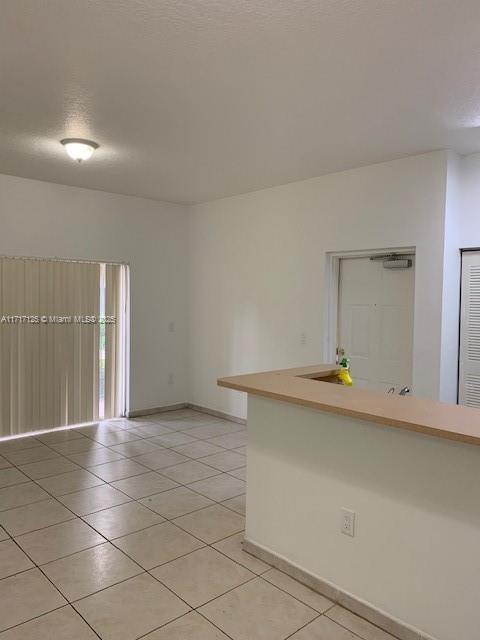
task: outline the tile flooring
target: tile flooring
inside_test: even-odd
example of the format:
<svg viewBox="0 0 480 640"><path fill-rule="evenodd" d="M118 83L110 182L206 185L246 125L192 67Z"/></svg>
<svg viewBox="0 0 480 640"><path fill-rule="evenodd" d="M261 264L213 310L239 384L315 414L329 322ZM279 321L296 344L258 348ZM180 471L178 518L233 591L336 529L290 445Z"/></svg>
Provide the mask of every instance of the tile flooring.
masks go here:
<svg viewBox="0 0 480 640"><path fill-rule="evenodd" d="M307 640L394 640L392 636L349 612L242 550L245 507L246 427L187 409L132 420L122 419L0 443L0 640L137 640Z"/></svg>

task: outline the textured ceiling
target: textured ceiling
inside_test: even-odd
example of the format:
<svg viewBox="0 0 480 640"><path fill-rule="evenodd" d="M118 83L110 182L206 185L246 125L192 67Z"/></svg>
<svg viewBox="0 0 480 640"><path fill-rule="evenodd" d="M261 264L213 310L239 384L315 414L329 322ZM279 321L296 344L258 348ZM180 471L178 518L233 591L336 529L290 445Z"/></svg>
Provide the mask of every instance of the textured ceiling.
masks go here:
<svg viewBox="0 0 480 640"><path fill-rule="evenodd" d="M463 153L480 150L480 0L0 0L0 172L104 190L180 202L198 202L447 146ZM102 145L90 163L80 166L68 159L58 142L63 137L88 137Z"/></svg>

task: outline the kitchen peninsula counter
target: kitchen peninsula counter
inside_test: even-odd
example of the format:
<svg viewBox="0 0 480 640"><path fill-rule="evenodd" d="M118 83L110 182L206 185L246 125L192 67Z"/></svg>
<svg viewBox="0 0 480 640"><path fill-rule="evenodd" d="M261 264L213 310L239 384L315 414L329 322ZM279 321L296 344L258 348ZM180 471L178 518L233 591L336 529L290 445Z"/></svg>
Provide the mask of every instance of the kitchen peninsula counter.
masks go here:
<svg viewBox="0 0 480 640"><path fill-rule="evenodd" d="M339 369L336 365L328 364L310 366L221 378L217 381L220 386L328 412L352 417L388 426L419 432L424 434L472 444L480 445L480 410L473 408L448 404L412 396L402 396L355 388L332 383Z"/></svg>
<svg viewBox="0 0 480 640"><path fill-rule="evenodd" d="M326 364L222 378L219 386L248 393L248 427L245 549L402 640L478 640L480 625L480 592L477 584L480 574L480 446L480 424L480 410L415 397L392 395L336 384L338 367ZM345 532L345 515L353 519L353 525Z"/></svg>

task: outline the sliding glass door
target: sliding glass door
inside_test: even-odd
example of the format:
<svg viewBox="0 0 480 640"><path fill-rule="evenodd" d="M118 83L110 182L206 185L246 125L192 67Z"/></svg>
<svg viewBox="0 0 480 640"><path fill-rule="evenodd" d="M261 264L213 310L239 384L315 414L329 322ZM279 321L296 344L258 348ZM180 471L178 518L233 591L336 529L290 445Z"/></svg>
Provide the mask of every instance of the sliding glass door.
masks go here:
<svg viewBox="0 0 480 640"><path fill-rule="evenodd" d="M126 266L114 264L2 257L0 261L0 437L32 431L93 421L124 414L125 404L126 315L128 275Z"/></svg>

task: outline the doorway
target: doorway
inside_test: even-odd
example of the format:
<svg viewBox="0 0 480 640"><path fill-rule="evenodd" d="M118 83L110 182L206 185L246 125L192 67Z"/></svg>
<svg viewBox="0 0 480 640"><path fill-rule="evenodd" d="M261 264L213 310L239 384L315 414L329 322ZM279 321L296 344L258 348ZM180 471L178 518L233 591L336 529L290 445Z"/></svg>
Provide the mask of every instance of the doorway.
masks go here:
<svg viewBox="0 0 480 640"><path fill-rule="evenodd" d="M334 329L337 360L344 354L350 359L351 371L355 386L385 392L392 389L396 394L404 387L412 388L415 261L414 252L344 256L338 256L336 264L336 297L334 311Z"/></svg>

